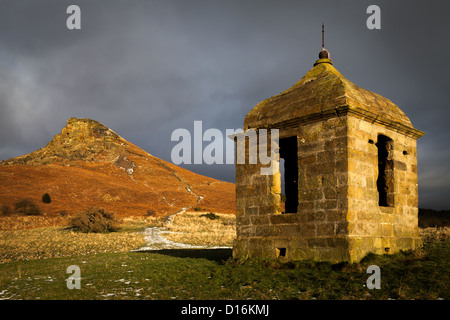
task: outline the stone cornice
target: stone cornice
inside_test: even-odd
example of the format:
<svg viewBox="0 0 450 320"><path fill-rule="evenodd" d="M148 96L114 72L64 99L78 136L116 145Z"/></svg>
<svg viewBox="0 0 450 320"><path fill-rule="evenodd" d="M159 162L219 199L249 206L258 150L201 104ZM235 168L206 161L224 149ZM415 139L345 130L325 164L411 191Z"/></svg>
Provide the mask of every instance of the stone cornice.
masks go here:
<svg viewBox="0 0 450 320"><path fill-rule="evenodd" d="M406 126L400 123L381 116L364 109L347 105L343 105L335 108L312 114L268 125L269 126L263 126L268 129L292 129L307 124L325 120L337 117L348 116L352 116L356 118L364 120L368 122L377 124L412 138L417 139L423 136L425 133L412 127Z"/></svg>

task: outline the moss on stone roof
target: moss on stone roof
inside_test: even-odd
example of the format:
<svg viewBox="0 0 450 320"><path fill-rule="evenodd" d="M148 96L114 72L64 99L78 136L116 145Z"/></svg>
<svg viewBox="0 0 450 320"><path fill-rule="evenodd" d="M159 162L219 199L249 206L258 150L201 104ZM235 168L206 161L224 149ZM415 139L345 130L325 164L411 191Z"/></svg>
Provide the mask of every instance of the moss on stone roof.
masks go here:
<svg viewBox="0 0 450 320"><path fill-rule="evenodd" d="M379 118L381 122L400 127L413 129L413 125L403 111L390 100L380 95L359 87L346 79L332 64L330 59L321 59L316 61L313 68L299 81L290 88L279 94L258 103L247 115L244 121L244 129L255 128L274 127L273 124L282 123L294 119L303 118L313 115L327 114L345 106L349 110L372 117ZM419 135L418 130L413 130Z"/></svg>

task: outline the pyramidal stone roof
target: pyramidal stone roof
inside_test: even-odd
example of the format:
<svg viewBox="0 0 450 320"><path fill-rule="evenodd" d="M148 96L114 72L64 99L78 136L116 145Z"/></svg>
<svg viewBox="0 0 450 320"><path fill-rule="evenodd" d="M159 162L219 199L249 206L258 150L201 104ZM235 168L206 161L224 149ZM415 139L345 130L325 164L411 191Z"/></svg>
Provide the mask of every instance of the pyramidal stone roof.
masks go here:
<svg viewBox="0 0 450 320"><path fill-rule="evenodd" d="M376 123L417 139L425 133L414 128L410 120L400 108L387 98L359 87L346 79L334 66L328 55L325 59L322 51L312 69L299 81L290 88L257 104L247 115L244 121L244 129L255 128L287 128L338 116L344 116L348 114Z"/></svg>

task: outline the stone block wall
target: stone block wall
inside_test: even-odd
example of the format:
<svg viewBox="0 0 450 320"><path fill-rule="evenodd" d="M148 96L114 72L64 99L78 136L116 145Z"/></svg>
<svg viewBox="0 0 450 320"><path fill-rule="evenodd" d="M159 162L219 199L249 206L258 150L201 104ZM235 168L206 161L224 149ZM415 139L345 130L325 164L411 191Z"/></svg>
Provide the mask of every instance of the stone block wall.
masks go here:
<svg viewBox="0 0 450 320"><path fill-rule="evenodd" d="M280 128L280 139L296 136L298 143L298 152L297 156L299 177L298 182L299 187L298 192L299 203L297 213L281 214L280 197L280 172L267 176L260 176L261 164L236 164L237 220L237 238L234 245L233 254L235 258L241 257L276 258L288 260L301 260L305 259L337 261L348 260L348 244L346 238L348 224L346 220L347 202L346 198L347 164L347 133L346 117L342 118L333 118L323 122L316 122L296 128Z"/></svg>
<svg viewBox="0 0 450 320"><path fill-rule="evenodd" d="M379 254L394 253L400 250L413 249L421 245L418 230L418 197L416 140L382 126L370 123L362 119L348 117L348 196L349 248L352 260L357 261L370 252ZM391 138L392 150L389 156L392 163L392 179L393 189L388 195L390 205L386 206L379 206L379 193L377 188L378 168L378 149L377 145L380 135Z"/></svg>

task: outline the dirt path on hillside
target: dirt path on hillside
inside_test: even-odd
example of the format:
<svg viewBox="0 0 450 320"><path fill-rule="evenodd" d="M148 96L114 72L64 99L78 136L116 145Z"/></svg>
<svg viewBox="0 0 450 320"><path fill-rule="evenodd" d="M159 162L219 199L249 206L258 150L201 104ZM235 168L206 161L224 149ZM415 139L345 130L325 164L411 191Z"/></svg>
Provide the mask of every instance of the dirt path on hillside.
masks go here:
<svg viewBox="0 0 450 320"><path fill-rule="evenodd" d="M195 246L187 244L175 242L168 239L163 236L163 234L171 233L170 231L166 231L164 227L152 227L144 230L145 235L145 239L148 245L133 251L146 251L153 250L176 249L195 249L206 248L202 246Z"/></svg>
<svg viewBox="0 0 450 320"><path fill-rule="evenodd" d="M144 230L145 235L145 239L147 243L146 246L133 251L137 252L146 251L158 250L173 249L229 249L232 247L218 246L213 246L215 247L207 246L198 246L177 242L167 239L162 234L173 233L175 232L168 231L163 227L152 227Z"/></svg>
<svg viewBox="0 0 450 320"><path fill-rule="evenodd" d="M144 230L145 238L147 245L143 247L132 251L147 251L154 250L177 249L206 249L204 248L213 249L228 249L232 247L218 247L198 246L181 243L170 240L164 237L163 234L174 233L166 230L166 226L170 225L173 221L174 217L185 212L195 206L199 204L203 198L203 196L198 196L196 204L189 207L185 207L181 210L177 212L166 217L163 227L151 227ZM198 195L188 188L187 187L187 191L193 194Z"/></svg>
<svg viewBox="0 0 450 320"><path fill-rule="evenodd" d="M184 207L179 211L165 217L163 227L154 227L148 228L144 230L145 238L147 245L141 248L133 251L163 250L164 249L192 249L205 248L201 246L195 246L187 244L180 243L172 241L162 236L162 234L166 233L170 233L170 231L166 231L166 226L170 225L173 221L174 217L185 212L201 202L204 197L192 191L189 184L184 181L175 171L160 161L157 160L158 164L166 169L177 179L184 184L187 192L197 197L196 203L188 207Z"/></svg>

